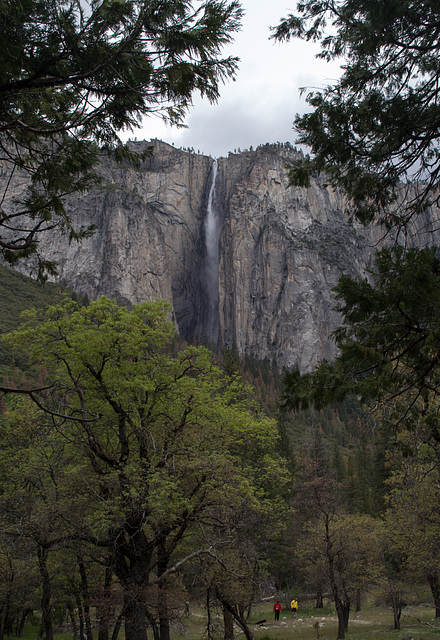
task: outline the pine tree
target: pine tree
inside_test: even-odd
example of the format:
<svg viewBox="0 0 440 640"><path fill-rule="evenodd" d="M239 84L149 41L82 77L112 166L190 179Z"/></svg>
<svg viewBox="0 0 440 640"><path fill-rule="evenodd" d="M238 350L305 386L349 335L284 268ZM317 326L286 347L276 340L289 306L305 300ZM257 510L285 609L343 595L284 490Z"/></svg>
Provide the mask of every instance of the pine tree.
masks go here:
<svg viewBox="0 0 440 640"><path fill-rule="evenodd" d="M80 229L74 228L64 205L65 195L87 189L97 181L96 166L102 152L112 152L116 159L142 160L121 144L118 133L123 129L134 129L146 115L161 115L172 123L180 123L196 91L214 102L219 96L220 83L236 75L237 57L220 57L222 47L232 40L232 35L239 27L242 12L237 1L226 2L210 0L202 4L187 0L48 0L3 0L0 13L0 28L5 44L0 53L0 160L4 179L0 215L0 253L10 263L37 253L39 234L59 228L69 234L70 239L80 239L94 230L90 225ZM40 275L55 267L39 259Z"/></svg>
<svg viewBox="0 0 440 640"><path fill-rule="evenodd" d="M295 127L299 135L298 142L311 148L312 154L292 168L290 176L294 184L305 185L315 172L325 172L329 182L345 191L358 218L366 222L379 219L388 226L406 224L413 215L424 212L428 205L436 202L440 176L439 127L440 107L439 96L440 9L437 2L414 0L383 0L379 3L373 0L338 0L331 2L320 0L306 0L297 4L297 13L288 15L274 31L273 38L280 40L298 38L321 42L320 57L326 60L342 60L343 73L337 82L320 91L309 91L307 101L313 109L295 118ZM418 191L401 203L410 182L418 183Z"/></svg>

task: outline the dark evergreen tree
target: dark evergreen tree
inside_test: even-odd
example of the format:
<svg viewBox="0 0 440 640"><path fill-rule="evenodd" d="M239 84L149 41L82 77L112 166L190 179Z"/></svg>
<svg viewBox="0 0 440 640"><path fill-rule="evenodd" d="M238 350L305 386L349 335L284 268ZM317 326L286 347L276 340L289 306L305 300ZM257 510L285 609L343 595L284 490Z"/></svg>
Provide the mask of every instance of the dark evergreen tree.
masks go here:
<svg viewBox="0 0 440 640"><path fill-rule="evenodd" d="M422 408L433 437L440 442L440 433L436 417L437 412L436 403L440 381L440 372L438 364L440 350L439 331L440 303L440 261L435 249L405 251L398 247L383 250L378 254L373 271L373 283L342 277L335 290L344 323L333 334L340 351L333 363L324 362L312 373L301 376L295 371L286 376L286 400L289 407L307 406L310 402L319 406L354 393L365 399L394 400L388 418L391 424L397 416L409 418L412 410L418 411Z"/></svg>
<svg viewBox="0 0 440 640"><path fill-rule="evenodd" d="M306 185L312 173L324 171L332 184L343 189L353 204L357 216L365 222L380 218L388 226L407 223L411 216L424 211L429 204L437 202L440 170L439 137L440 106L439 97L440 8L437 2L414 0L334 0L303 0L297 4L297 14L291 14L280 22L273 35L274 39L283 40L296 37L321 43L320 57L327 60L341 59L344 71L338 82L320 91L311 91L306 98L313 110L295 119L295 127L299 134L298 142L309 146L314 154L293 168L290 175L295 184ZM408 194L404 208L401 202L408 184L418 182L419 192Z"/></svg>
<svg viewBox="0 0 440 640"><path fill-rule="evenodd" d="M389 474L389 470L387 467L387 454L386 454L389 443L385 434L381 433L377 440L376 438L373 462L372 491L372 512L377 514L383 512L385 508L386 481Z"/></svg>
<svg viewBox="0 0 440 640"><path fill-rule="evenodd" d="M346 475L346 470L340 448L337 442L338 441L334 441L333 446L333 458L332 462L335 472L337 480L341 482L345 479Z"/></svg>
<svg viewBox="0 0 440 640"><path fill-rule="evenodd" d="M59 227L76 240L93 231L91 227L75 229L64 207L64 196L89 187L97 180L95 169L100 152L111 150L117 158L133 157L119 141L118 130L137 127L142 117L157 113L173 123L180 123L196 91L213 102L218 98L220 84L235 74L238 60L234 57L220 58L221 50L238 28L242 11L237 1L209 0L203 4L189 0L6 0L1 4L0 28L5 44L0 54L0 158L4 182L0 213L0 253L10 264L37 252L39 235ZM9 192L18 174L21 182L28 180L28 187L12 197ZM54 266L40 260L40 274Z"/></svg>

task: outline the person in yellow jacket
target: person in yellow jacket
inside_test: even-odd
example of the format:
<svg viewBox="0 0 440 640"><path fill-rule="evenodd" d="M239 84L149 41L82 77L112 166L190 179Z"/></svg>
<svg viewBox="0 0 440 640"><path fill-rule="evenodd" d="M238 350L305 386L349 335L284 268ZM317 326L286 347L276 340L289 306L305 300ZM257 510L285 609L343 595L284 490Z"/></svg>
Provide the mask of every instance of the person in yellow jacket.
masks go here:
<svg viewBox="0 0 440 640"><path fill-rule="evenodd" d="M290 603L292 614L292 618L297 618L298 607L298 603L296 599L292 599L291 604Z"/></svg>

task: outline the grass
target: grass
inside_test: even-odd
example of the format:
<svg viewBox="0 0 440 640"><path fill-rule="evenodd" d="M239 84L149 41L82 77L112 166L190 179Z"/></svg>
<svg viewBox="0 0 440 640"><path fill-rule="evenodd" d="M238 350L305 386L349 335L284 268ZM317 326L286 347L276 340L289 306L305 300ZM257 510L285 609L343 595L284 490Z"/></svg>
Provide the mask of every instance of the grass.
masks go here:
<svg viewBox="0 0 440 640"><path fill-rule="evenodd" d="M369 606L359 612L351 612L346 640L402 640L407 637L416 640L440 640L440 621L434 622L434 608L427 606L408 606L402 614L402 628L397 631L393 630L393 616L390 608ZM298 620L292 620L289 611L282 611L279 622L275 622L271 604L265 603L256 607L250 621L255 640L335 640L337 636L337 618L335 610L330 606L324 609L305 609L300 607ZM185 617L173 623L170 640L203 640L206 636L206 611L201 607L193 606L189 617ZM212 610L211 615L213 624L212 633L213 640L223 640L222 617ZM37 637L38 629L28 626L23 640L33 640ZM73 633L55 633L55 640L73 640ZM235 636L239 640L244 640L244 636L237 627ZM122 628L118 640L125 640ZM256 622L263 619L267 621L261 625L255 625ZM153 640L152 631L148 630L148 639Z"/></svg>
<svg viewBox="0 0 440 640"><path fill-rule="evenodd" d="M375 607L356 612L352 612L346 636L347 640L398 640L410 636L418 639L422 637L426 640L440 640L440 623L438 629L432 629L427 625L433 625L434 608L420 607L409 608L402 616L402 628L398 631L393 631L393 615L390 609ZM286 616L281 615L281 620L277 623L270 618L263 628L255 630L255 640L335 640L337 636L338 624L337 616L334 609L308 611L304 614L300 611L298 620L292 620L288 613Z"/></svg>
<svg viewBox="0 0 440 640"><path fill-rule="evenodd" d="M86 302L81 297L77 296L66 288L58 284L47 282L43 284L0 264L0 335L17 328L21 321L20 315L24 310L32 308L46 308L61 301L62 293L68 293L81 302ZM18 354L11 348L3 344L0 347L0 382L4 382L4 376L8 375L9 379L16 379L16 382L20 380L24 371L29 372L27 360L23 354Z"/></svg>

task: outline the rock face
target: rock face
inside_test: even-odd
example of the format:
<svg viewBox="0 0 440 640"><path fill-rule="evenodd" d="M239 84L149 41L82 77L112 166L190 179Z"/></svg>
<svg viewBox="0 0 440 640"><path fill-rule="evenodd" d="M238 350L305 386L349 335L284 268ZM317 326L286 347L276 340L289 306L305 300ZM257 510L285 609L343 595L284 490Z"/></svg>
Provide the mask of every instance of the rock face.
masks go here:
<svg viewBox="0 0 440 640"><path fill-rule="evenodd" d="M288 187L286 165L298 153L288 145L269 145L214 161L209 157L183 151L156 140L151 143L130 143L139 151L151 144L155 152L139 169L106 161L102 166L103 181L101 187L69 202L69 211L78 226L94 223L98 229L93 237L71 245L62 237L41 240L41 253L59 264L58 280L92 299L102 295L116 297L121 303L138 303L158 296L170 301L179 331L187 338L194 337L238 349L239 353L274 359L281 366L296 366L305 372L323 358L332 359L336 351L329 335L338 323L332 291L341 273L362 276L380 239L379 230L349 223L342 196L317 179L308 189Z"/></svg>

